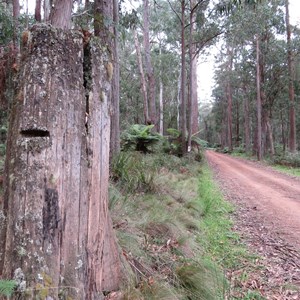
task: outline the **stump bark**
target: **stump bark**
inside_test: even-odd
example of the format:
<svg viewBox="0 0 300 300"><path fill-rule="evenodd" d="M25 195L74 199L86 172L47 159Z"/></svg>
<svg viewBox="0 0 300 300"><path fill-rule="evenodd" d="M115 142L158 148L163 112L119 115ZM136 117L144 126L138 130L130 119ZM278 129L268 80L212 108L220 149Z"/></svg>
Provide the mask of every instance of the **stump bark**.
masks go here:
<svg viewBox="0 0 300 300"><path fill-rule="evenodd" d="M120 281L120 267L117 247L108 210L109 147L110 125L108 94L110 89L111 71L111 57L96 37L87 44L83 42L82 35L78 32L52 28L51 26L39 25L24 33L23 38L22 63L18 80L18 85L10 122L5 181L6 190L3 202L2 232L5 236L1 244L0 269L3 278L14 279L18 282L19 299L35 299L34 297L59 299L102 299L102 292L117 289Z"/></svg>

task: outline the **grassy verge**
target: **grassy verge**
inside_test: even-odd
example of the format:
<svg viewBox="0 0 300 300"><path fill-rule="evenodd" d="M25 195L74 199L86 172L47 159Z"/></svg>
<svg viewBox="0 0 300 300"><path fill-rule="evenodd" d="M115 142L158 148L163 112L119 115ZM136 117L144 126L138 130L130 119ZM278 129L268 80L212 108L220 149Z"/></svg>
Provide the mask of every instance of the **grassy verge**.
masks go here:
<svg viewBox="0 0 300 300"><path fill-rule="evenodd" d="M231 156L244 158L250 160L256 160L256 156L255 158L254 156L244 152L245 153L237 152L234 152L230 153Z"/></svg>
<svg viewBox="0 0 300 300"><path fill-rule="evenodd" d="M200 213L190 204L197 196L197 179L200 169L194 164L189 164L189 160L181 160L176 157L152 156L141 156L140 154L132 153L134 157L133 161L146 165L143 169L147 174L156 172L152 182L148 182L152 189L144 186L144 190L139 188L132 190L132 186L129 182L129 192L125 185L128 180L123 181L123 185L115 184L111 187L110 198L113 202L112 206L114 225L117 230L117 235L123 254L123 258L130 266L131 280L124 285L124 299L201 299L205 300L216 299L222 290L223 274L214 263L202 259L201 248L196 240L200 225L198 220ZM139 167L132 163L125 173L126 177L130 174L134 175ZM144 178L144 175L138 174L138 178ZM119 180L122 181L122 176L119 172ZM136 182L140 179L130 179ZM139 183L134 186L141 186Z"/></svg>
<svg viewBox="0 0 300 300"><path fill-rule="evenodd" d="M234 268L242 264L245 259L251 258L247 252L245 247L242 245L238 234L232 231L233 222L230 217L231 213L234 211L234 207L224 200L220 192L213 182L211 173L207 166L203 166L203 174L200 178L199 183L199 200L203 208L202 217L200 222L201 226L201 232L198 239L203 246L206 254L224 268Z"/></svg>
<svg viewBox="0 0 300 300"><path fill-rule="evenodd" d="M205 164L202 168L202 175L199 179L199 200L203 208L203 214L200 223L200 231L197 240L202 246L204 257L215 262L223 270L226 275L227 280L227 284L223 294L225 297L221 299L264 299L258 290L251 288L251 280L256 277L262 280L260 272L263 267L260 265L258 257L250 252L242 242L240 236L232 230L233 222L231 217L234 210L233 205L225 201L220 191L213 181L211 170Z"/></svg>
<svg viewBox="0 0 300 300"><path fill-rule="evenodd" d="M173 156L151 155L143 156L132 152L128 157L121 157L122 162L114 162L118 170L111 173L118 174L110 189L110 204L113 216L113 220L120 246L123 253L124 265L130 266L127 273L130 274L128 282L124 282L124 299L187 299L200 300L233 299L264 299L252 297L256 291L249 291L244 284L248 279L244 271L235 276L233 280L228 280L228 275L242 268L247 272L254 264L254 257L249 254L241 243L238 235L232 231L232 223L230 216L234 208L224 200L215 185L208 167L187 159L179 159ZM152 174L145 182L146 174ZM122 163L126 160L127 167ZM145 166L141 169L138 165Z"/></svg>
<svg viewBox="0 0 300 300"><path fill-rule="evenodd" d="M265 163L269 165L274 169L287 174L295 176L300 176L299 159L299 154L291 154L287 153L286 156L279 157L275 157L274 159L267 158L269 159L265 159ZM232 151L231 156L244 158L249 160L253 160L255 158L254 157L245 153L237 151Z"/></svg>
<svg viewBox="0 0 300 300"><path fill-rule="evenodd" d="M272 167L277 170L284 173L295 176L299 176L300 178L300 168L294 168L286 166L280 165L273 165Z"/></svg>

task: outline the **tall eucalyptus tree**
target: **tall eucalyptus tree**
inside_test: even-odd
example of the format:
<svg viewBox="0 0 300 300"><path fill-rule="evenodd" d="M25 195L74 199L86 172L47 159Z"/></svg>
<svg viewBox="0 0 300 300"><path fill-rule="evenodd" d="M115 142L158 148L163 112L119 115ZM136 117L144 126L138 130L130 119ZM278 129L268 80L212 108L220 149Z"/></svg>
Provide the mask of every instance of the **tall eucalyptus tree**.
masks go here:
<svg viewBox="0 0 300 300"><path fill-rule="evenodd" d="M155 87L155 77L152 63L151 59L150 38L149 33L150 27L149 29L150 23L149 25L150 19L150 15L149 0L143 0L143 28L144 48L145 66L147 79L148 95L149 115L149 119L150 123L154 125L156 129L158 128L156 112Z"/></svg>
<svg viewBox="0 0 300 300"><path fill-rule="evenodd" d="M295 99L294 80L294 76L293 55L291 41L291 27L290 23L289 4L289 0L285 0L286 23L287 48L287 55L288 73L289 79L288 83L289 87L289 99L290 103L289 120L290 124L289 129L289 149L292 153L296 151L296 124L295 103Z"/></svg>

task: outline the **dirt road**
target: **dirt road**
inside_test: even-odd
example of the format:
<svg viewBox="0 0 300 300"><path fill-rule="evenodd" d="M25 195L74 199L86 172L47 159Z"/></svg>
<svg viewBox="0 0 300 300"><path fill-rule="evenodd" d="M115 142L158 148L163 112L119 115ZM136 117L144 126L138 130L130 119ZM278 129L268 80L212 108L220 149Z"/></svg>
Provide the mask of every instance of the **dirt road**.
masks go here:
<svg viewBox="0 0 300 300"><path fill-rule="evenodd" d="M208 160L222 179L227 181L228 188L239 197L243 198L257 211L263 214L270 223L277 227L277 230L287 237L291 243L300 248L300 183L299 179L277 172L269 168L255 162L245 160L218 153L211 151L207 151L206 155Z"/></svg>
<svg viewBox="0 0 300 300"><path fill-rule="evenodd" d="M262 291L267 299L300 299L300 184L300 179L280 173L263 164L210 151L206 151L206 158L213 171L221 189L228 200L236 205L237 209L234 215L235 223L234 229L238 231L249 248L260 255L264 271L254 276L258 289ZM296 291L288 291L287 285L296 286ZM256 285L253 289L257 290Z"/></svg>

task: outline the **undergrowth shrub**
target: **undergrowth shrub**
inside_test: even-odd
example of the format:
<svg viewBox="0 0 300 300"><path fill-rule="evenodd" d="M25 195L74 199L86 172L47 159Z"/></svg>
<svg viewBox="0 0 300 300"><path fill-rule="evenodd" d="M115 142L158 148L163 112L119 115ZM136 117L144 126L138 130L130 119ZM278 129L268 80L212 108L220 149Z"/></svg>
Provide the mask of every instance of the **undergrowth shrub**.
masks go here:
<svg viewBox="0 0 300 300"><path fill-rule="evenodd" d="M173 155L180 156L182 155L181 144L181 135L179 130L172 128L168 128L167 130L168 136L166 136L164 137L163 146L163 151L166 153Z"/></svg>
<svg viewBox="0 0 300 300"><path fill-rule="evenodd" d="M133 163L132 157L130 152L120 152L119 154L112 159L111 166L111 178L115 181L116 181L120 180L125 181L129 180L129 171L132 167Z"/></svg>
<svg viewBox="0 0 300 300"><path fill-rule="evenodd" d="M162 140L162 136L155 132L152 132L154 125L150 125L134 124L122 133L121 138L121 145L122 149L126 151L131 150L139 151L144 153L148 153L153 152L153 148L155 144Z"/></svg>
<svg viewBox="0 0 300 300"><path fill-rule="evenodd" d="M241 143L243 144L241 144L237 147L234 147L233 152L234 153L240 153L241 154L246 152L245 149L245 144Z"/></svg>
<svg viewBox="0 0 300 300"><path fill-rule="evenodd" d="M6 152L6 145L4 144L0 144L0 156L4 156Z"/></svg>
<svg viewBox="0 0 300 300"><path fill-rule="evenodd" d="M163 151L166 153L174 155L181 157L182 155L181 137L181 133L178 129L171 128L167 129L168 136L164 137L163 147ZM192 146L191 152L193 156L196 161L201 161L203 158L203 149L204 149L208 147L208 142L204 140L203 140L196 136L192 136L191 140ZM186 138L186 142L187 144L187 140Z"/></svg>
<svg viewBox="0 0 300 300"><path fill-rule="evenodd" d="M136 152L129 152L122 152L113 159L111 165L111 170L110 175L113 181L120 186L121 190L132 193L137 192L151 192L155 190L155 186L154 181L156 173L157 172L155 167L149 167L143 159L143 154Z"/></svg>
<svg viewBox="0 0 300 300"><path fill-rule="evenodd" d="M156 188L155 180L159 177L160 172L180 170L179 171L187 176L191 167L195 167L190 163L196 159L190 156L180 158L174 155L167 155L162 153L152 154L144 154L134 151L121 151L119 155L115 156L111 162L110 171L110 177L121 189L121 190L129 193L140 192L154 192Z"/></svg>
<svg viewBox="0 0 300 300"><path fill-rule="evenodd" d="M192 138L192 142L197 145L203 148L207 148L208 146L208 142L199 138L200 137L194 136Z"/></svg>
<svg viewBox="0 0 300 300"><path fill-rule="evenodd" d="M7 127L6 125L2 125L0 128L0 141L1 145L4 144L5 144L7 136Z"/></svg>
<svg viewBox="0 0 300 300"><path fill-rule="evenodd" d="M5 157L1 157L0 155L0 174L2 174L4 170L5 161Z"/></svg>
<svg viewBox="0 0 300 300"><path fill-rule="evenodd" d="M300 167L300 152L298 152L292 153L288 152L280 156L275 156L273 160L274 163L277 164L292 167Z"/></svg>
<svg viewBox="0 0 300 300"><path fill-rule="evenodd" d="M177 156L169 154L170 155L167 155L163 153L159 153L154 156L150 157L145 157L146 162L148 165L152 165L156 167L157 168L165 168L169 170L175 170L180 168L181 165L182 167L183 161L183 160Z"/></svg>
<svg viewBox="0 0 300 300"><path fill-rule="evenodd" d="M230 147L225 147L222 149L220 149L220 152L226 154L227 153L231 153L230 149L228 148Z"/></svg>

